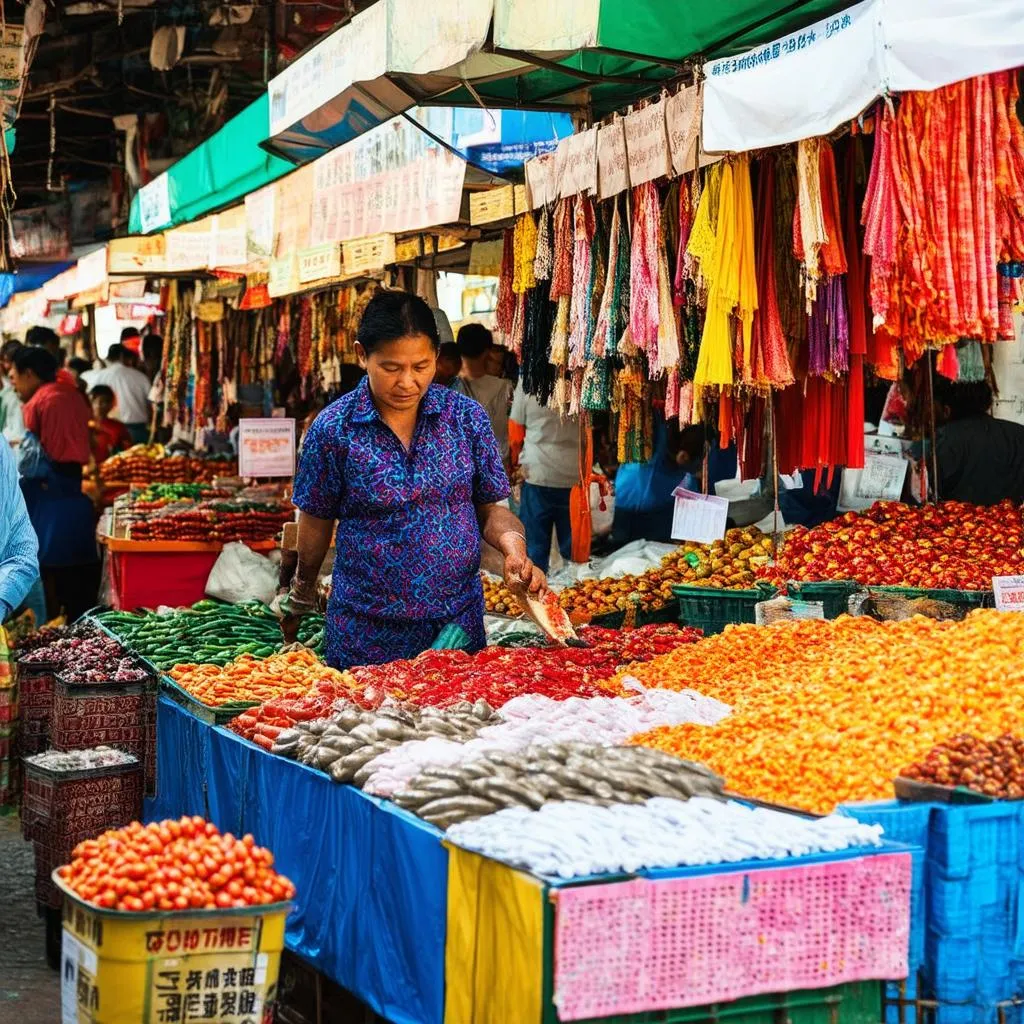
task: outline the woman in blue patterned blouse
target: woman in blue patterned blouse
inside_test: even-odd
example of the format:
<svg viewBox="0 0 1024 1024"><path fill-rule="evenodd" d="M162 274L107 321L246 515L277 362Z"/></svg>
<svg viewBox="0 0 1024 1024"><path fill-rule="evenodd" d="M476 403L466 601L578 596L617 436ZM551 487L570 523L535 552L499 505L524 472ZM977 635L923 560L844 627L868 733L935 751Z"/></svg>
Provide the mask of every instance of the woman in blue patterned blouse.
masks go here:
<svg viewBox="0 0 1024 1024"><path fill-rule="evenodd" d="M346 667L412 657L431 646L445 624L461 625L477 649L484 644L482 587L479 578L481 537L503 554L506 581L523 581L534 593L544 589L544 576L528 559L522 523L501 503L511 491L487 414L477 402L433 383L439 342L435 320L426 302L403 291L382 291L369 302L357 331L356 353L367 374L356 389L328 406L313 422L305 439L296 476L293 500L299 510L297 571L284 609L292 615L312 607L318 573L329 545L333 523L337 519L336 556L326 630L326 658L333 667Z"/></svg>

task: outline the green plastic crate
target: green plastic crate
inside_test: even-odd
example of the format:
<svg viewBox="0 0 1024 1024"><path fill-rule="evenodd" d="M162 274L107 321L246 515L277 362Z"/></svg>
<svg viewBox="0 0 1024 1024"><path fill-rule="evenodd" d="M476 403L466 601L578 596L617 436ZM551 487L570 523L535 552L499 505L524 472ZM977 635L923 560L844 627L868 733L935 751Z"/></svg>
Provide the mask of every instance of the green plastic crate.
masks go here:
<svg viewBox="0 0 1024 1024"><path fill-rule="evenodd" d="M970 610L985 607L994 607L994 595L992 591L971 591L955 589L935 589L892 586L870 586L866 589L871 593L885 594L910 600L922 598L945 602L959 608Z"/></svg>
<svg viewBox="0 0 1024 1024"><path fill-rule="evenodd" d="M792 1024L878 1024L882 1019L882 981L848 983L828 988L747 997L729 1003L629 1015L621 1015L581 1021L576 1024L725 1024L779 1024L780 1020Z"/></svg>
<svg viewBox="0 0 1024 1024"><path fill-rule="evenodd" d="M753 589L736 590L680 585L672 588L679 603L679 620L684 625L699 628L707 635L720 633L730 624L754 624L756 616L755 609L757 604L774 596L775 591L772 587L760 586Z"/></svg>
<svg viewBox="0 0 1024 1024"><path fill-rule="evenodd" d="M789 595L804 601L823 603L823 612L826 619L833 619L848 612L850 597L860 589L860 585L851 581L823 581L819 582L787 582L787 591Z"/></svg>

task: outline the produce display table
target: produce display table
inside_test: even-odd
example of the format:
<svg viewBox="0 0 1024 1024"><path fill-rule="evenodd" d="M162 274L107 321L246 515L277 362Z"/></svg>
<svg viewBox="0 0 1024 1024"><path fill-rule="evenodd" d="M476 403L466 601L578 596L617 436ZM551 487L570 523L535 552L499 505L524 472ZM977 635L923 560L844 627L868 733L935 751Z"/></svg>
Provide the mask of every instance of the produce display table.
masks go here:
<svg viewBox="0 0 1024 1024"><path fill-rule="evenodd" d="M235 834L249 833L276 852L276 866L295 883L298 893L286 934L287 946L395 1024L456 1024L468 1020L506 1024L548 1024L642 1011L658 993L629 991L617 982L648 954L659 961L693 947L693 935L712 935L722 957L737 953L726 940L747 944L730 977L678 998L679 1005L725 1001L753 992L815 988L824 1005L862 1006L864 999L880 1004L879 987L851 995L843 983L905 976L910 913L910 853L889 843L878 850L725 866L643 872L641 878L607 876L564 883L538 878L466 851L446 848L438 831L395 805L333 781L323 773L266 752L226 730L207 725L164 696L158 712L160 777L158 797L146 806L149 820L198 813ZM799 913L791 922L794 900L831 914L833 960L799 958L813 929ZM597 978L612 976L627 1002L590 1014L602 999ZM579 933L598 918L608 926L603 941ZM768 935L772 964L751 961ZM733 931L708 928L708 913L729 922ZM653 902L664 907L669 896L676 904L668 916L652 913ZM614 951L625 942L637 955L615 961ZM555 1011L571 997L577 1010L571 1017ZM760 914L760 939L743 915ZM573 961L590 965L584 973L570 972ZM838 1013L839 1024L863 1020ZM706 964L717 959L709 947Z"/></svg>
<svg viewBox="0 0 1024 1024"><path fill-rule="evenodd" d="M267 753L230 732L205 724L163 696L158 708L158 757L161 768L158 796L146 804L147 821L198 813L238 836L250 831L260 843L275 851L275 867L295 883L298 895L286 931L286 945L394 1024L442 1024L448 857L436 830L392 804L334 782L325 774Z"/></svg>
<svg viewBox="0 0 1024 1024"><path fill-rule="evenodd" d="M141 541L122 538L107 537L102 540L108 554L109 576L111 585L110 602L116 610L133 610L137 608L155 608L160 605L181 606L190 605L204 598L207 579L224 545L220 542L160 541ZM260 541L248 544L253 551L268 552L277 546L275 541Z"/></svg>

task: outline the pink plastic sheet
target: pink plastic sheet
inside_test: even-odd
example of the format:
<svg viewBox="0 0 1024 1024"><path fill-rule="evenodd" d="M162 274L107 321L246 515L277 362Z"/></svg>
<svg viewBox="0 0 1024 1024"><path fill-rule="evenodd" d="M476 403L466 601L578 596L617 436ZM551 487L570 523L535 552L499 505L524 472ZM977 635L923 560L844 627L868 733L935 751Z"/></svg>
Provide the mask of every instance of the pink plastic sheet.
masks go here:
<svg viewBox="0 0 1024 1024"><path fill-rule="evenodd" d="M889 853L801 865L675 878L577 886L557 890L555 937L555 1001L562 1021L724 1002L761 993L823 987L852 981L906 977L910 922L911 854Z"/></svg>

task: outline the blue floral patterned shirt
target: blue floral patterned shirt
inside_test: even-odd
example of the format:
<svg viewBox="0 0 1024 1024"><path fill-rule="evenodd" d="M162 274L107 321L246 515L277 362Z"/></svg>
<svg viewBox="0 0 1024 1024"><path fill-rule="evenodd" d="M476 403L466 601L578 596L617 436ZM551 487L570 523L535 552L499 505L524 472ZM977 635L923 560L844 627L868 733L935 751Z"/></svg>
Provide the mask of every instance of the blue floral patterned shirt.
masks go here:
<svg viewBox="0 0 1024 1024"><path fill-rule="evenodd" d="M365 377L355 390L331 404L314 421L305 438L295 480L294 505L319 519L339 519L327 635L327 660L334 665L362 664L412 656L429 646L441 626L456 621L469 626L468 633L482 635L483 600L479 574L481 540L475 507L504 500L511 492L488 416L478 403L448 389L432 384L422 400L410 450L406 449L376 411Z"/></svg>

